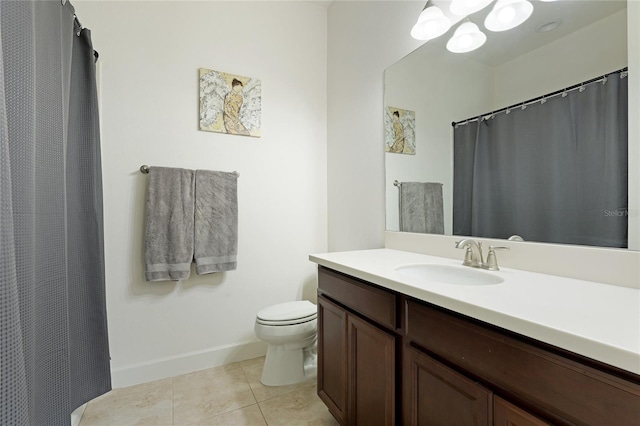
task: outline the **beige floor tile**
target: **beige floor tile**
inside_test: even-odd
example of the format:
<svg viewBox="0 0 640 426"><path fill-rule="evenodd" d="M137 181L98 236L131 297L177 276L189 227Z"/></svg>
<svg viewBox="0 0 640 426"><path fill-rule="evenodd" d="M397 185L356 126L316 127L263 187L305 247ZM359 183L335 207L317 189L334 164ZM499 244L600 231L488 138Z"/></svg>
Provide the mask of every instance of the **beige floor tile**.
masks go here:
<svg viewBox="0 0 640 426"><path fill-rule="evenodd" d="M172 379L167 379L125 388L116 389L93 400L88 403L80 422L80 426L93 426L106 425L110 426L139 425L172 425Z"/></svg>
<svg viewBox="0 0 640 426"><path fill-rule="evenodd" d="M198 422L198 426L267 426L261 411L257 404L256 404L239 409L211 418Z"/></svg>
<svg viewBox="0 0 640 426"><path fill-rule="evenodd" d="M219 367L175 377L173 381L174 401L174 424L194 424L221 414L252 405L256 402L242 369L238 365L234 367Z"/></svg>
<svg viewBox="0 0 640 426"><path fill-rule="evenodd" d="M257 362L254 362L246 364L242 364L242 368L257 401L260 402L311 386L315 386L316 381L312 379L296 384L284 386L265 386L260 381L264 361L264 357Z"/></svg>
<svg viewBox="0 0 640 426"><path fill-rule="evenodd" d="M316 394L316 390L314 386L308 386L294 392L258 403L269 426L337 426L338 424L326 407Z"/></svg>
<svg viewBox="0 0 640 426"><path fill-rule="evenodd" d="M87 406L79 426L173 425L232 426L240 425L255 426L297 426L337 426L336 422L316 394L316 379L290 386L266 387L259 382L265 357L252 359L183 375L176 377L122 389L117 389L90 402Z"/></svg>

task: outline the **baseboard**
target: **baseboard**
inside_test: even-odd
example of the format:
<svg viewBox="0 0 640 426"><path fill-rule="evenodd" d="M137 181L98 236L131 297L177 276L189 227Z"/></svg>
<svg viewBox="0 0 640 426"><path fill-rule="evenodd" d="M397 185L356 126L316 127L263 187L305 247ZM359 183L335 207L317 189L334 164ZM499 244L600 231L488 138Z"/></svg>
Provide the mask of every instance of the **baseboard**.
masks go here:
<svg viewBox="0 0 640 426"><path fill-rule="evenodd" d="M124 367L112 368L112 388L120 388L167 378L213 367L241 361L265 355L267 346L265 342L252 340L229 345L152 360L147 362L132 364Z"/></svg>

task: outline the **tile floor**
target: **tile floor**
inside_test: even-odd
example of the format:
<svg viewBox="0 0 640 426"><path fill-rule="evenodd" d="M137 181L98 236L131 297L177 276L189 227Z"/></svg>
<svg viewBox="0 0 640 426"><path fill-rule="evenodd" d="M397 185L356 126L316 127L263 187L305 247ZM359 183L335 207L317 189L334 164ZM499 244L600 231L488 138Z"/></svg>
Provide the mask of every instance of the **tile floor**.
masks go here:
<svg viewBox="0 0 640 426"><path fill-rule="evenodd" d="M254 359L126 388L116 389L89 402L80 421L80 426L179 425L217 425L232 426L239 425L334 426L338 424L316 394L316 380L311 380L290 386L268 387L261 384L260 379L264 357Z"/></svg>

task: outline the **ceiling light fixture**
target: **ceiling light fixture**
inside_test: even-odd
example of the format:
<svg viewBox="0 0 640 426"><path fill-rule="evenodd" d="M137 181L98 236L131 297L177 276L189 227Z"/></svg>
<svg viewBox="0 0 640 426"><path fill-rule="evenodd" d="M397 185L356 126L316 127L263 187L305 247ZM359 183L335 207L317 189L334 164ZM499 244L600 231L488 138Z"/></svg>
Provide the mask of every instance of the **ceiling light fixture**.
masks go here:
<svg viewBox="0 0 640 426"><path fill-rule="evenodd" d="M472 51L480 47L485 43L487 38L485 34L479 30L478 26L469 20L465 20L456 30L454 34L448 42L446 46L448 50L454 53L464 53Z"/></svg>
<svg viewBox="0 0 640 426"><path fill-rule="evenodd" d="M430 40L439 36L447 32L451 26L451 22L449 18L445 16L442 10L437 6L428 1L411 31L411 36L418 40Z"/></svg>
<svg viewBox="0 0 640 426"><path fill-rule="evenodd" d="M453 14L461 16L466 16L474 13L481 10L490 4L494 0L452 0L450 7L450 10Z"/></svg>
<svg viewBox="0 0 640 426"><path fill-rule="evenodd" d="M494 32L505 31L514 28L527 20L531 15L533 11L533 6L528 0L498 0L494 6L493 9L487 16L484 23L487 29Z"/></svg>

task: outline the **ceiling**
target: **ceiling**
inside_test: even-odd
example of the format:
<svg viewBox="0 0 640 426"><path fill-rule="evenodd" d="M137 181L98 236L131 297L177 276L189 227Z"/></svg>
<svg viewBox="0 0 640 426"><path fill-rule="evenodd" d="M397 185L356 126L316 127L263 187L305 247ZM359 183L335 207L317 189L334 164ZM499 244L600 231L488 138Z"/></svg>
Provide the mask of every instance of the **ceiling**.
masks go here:
<svg viewBox="0 0 640 426"><path fill-rule="evenodd" d="M492 9L492 4L469 17L487 36L487 41L482 47L465 55L474 60L493 66L497 66L567 35L608 16L626 8L626 1L610 0L573 0L551 1L545 2L532 0L534 11L530 18L518 27L514 29L497 33L492 32L485 29L483 23L486 16ZM459 22L461 18L448 13L450 0L433 0L455 23ZM432 44L439 44L445 49L446 43L458 26L454 24L447 34L427 43ZM553 21L562 21L561 25L553 31L545 32L537 32L538 27Z"/></svg>

